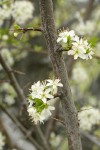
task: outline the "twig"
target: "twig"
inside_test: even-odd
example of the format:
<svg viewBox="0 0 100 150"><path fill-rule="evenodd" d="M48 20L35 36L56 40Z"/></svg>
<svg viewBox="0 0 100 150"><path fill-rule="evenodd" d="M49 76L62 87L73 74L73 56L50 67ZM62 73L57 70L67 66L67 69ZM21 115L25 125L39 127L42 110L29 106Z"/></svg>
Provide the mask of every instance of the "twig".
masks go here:
<svg viewBox="0 0 100 150"><path fill-rule="evenodd" d="M16 92L19 98L19 103L22 103L22 101L24 105L25 102L25 98L22 90L19 85L19 83L18 83L14 74L12 71L12 68L11 70L10 66L7 65L4 60L1 54L0 55L0 62L3 68L7 74L10 80L11 85L12 85Z"/></svg>
<svg viewBox="0 0 100 150"><path fill-rule="evenodd" d="M81 134L87 138L93 143L97 145L99 148L100 146L100 141L97 140L95 136L94 138L94 136L89 134L90 133L81 132Z"/></svg>
<svg viewBox="0 0 100 150"><path fill-rule="evenodd" d="M36 147L37 148L40 150L44 150L43 149L35 140L35 139L32 138L32 136L27 136L28 135L28 131L26 129L19 121L16 117L5 109L5 107L0 104L0 109L9 116L12 121L17 125L26 136L28 138Z"/></svg>
<svg viewBox="0 0 100 150"><path fill-rule="evenodd" d="M59 122L65 126L66 125L65 122L59 119L52 117L51 118Z"/></svg>
<svg viewBox="0 0 100 150"><path fill-rule="evenodd" d="M10 71L21 75L25 75L25 73L21 71L17 70L13 70L13 69Z"/></svg>
<svg viewBox="0 0 100 150"><path fill-rule="evenodd" d="M92 56L96 59L100 59L100 56L94 55L96 56Z"/></svg>
<svg viewBox="0 0 100 150"><path fill-rule="evenodd" d="M94 108L90 108L86 109L83 109L78 111L79 114L82 110L83 111L92 109Z"/></svg>
<svg viewBox="0 0 100 150"><path fill-rule="evenodd" d="M39 135L42 141L43 145L44 146L46 150L50 150L50 147L47 140L46 139L39 125L37 125L36 128Z"/></svg>
<svg viewBox="0 0 100 150"><path fill-rule="evenodd" d="M19 28L17 29L11 29L8 31L22 31L20 32L26 33L28 31L36 31L43 32L43 29L41 28Z"/></svg>
<svg viewBox="0 0 100 150"><path fill-rule="evenodd" d="M0 83L5 83L5 82L9 83L11 81L7 80L0 80Z"/></svg>
<svg viewBox="0 0 100 150"><path fill-rule="evenodd" d="M48 122L45 132L45 135L46 139L49 139L51 131L54 129L55 124L55 120L51 118ZM53 117L55 118L59 113L59 102L61 101L57 100L55 104L55 110L52 116Z"/></svg>

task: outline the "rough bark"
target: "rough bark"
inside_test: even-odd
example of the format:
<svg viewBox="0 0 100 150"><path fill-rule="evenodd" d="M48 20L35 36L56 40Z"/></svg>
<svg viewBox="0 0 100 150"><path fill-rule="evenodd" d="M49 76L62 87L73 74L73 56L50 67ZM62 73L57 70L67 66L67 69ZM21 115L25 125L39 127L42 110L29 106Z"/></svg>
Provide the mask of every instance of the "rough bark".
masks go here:
<svg viewBox="0 0 100 150"><path fill-rule="evenodd" d="M47 46L51 60L54 72L56 76L57 77L61 79L61 81L63 84L61 99L61 102L63 111L65 118L66 128L68 139L69 150L82 150L80 135L78 123L78 118L76 109L73 101L72 98L71 92L68 79L68 75L66 69L63 59L63 57L61 52L57 52L57 48L58 46L56 41L57 35L54 22L53 11L53 7L52 0L39 0L40 2L40 11L41 15L42 25L44 31L44 35L46 40Z"/></svg>

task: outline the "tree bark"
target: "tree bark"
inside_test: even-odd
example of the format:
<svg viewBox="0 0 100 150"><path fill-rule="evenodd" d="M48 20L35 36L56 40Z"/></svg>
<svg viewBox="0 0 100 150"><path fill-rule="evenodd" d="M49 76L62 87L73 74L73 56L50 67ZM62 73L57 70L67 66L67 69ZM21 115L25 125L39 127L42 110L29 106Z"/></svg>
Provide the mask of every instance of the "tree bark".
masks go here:
<svg viewBox="0 0 100 150"><path fill-rule="evenodd" d="M61 98L61 102L64 115L65 119L66 129L68 138L68 142L69 150L82 150L80 134L79 130L78 119L77 111L75 107L74 102L73 102L70 88L68 78L68 76L64 61L63 60L62 52L57 52L57 50L58 46L56 41L57 37L57 33L56 32L54 20L53 13L53 7L52 0L39 0L40 2L40 9L42 24L43 29L45 38L46 39L47 47L49 51L49 53L51 60L54 72L57 78L60 78L63 85Z"/></svg>

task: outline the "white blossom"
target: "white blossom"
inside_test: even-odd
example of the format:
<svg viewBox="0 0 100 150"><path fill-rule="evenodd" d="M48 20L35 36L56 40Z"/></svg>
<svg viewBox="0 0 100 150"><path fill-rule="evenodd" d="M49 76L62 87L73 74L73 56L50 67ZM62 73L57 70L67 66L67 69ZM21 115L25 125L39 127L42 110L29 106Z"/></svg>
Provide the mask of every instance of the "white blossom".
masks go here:
<svg viewBox="0 0 100 150"><path fill-rule="evenodd" d="M50 94L51 90L50 88L48 89L47 89L41 92L41 93L38 98L41 99L45 104L47 101L47 99L53 99L54 97L54 96Z"/></svg>
<svg viewBox="0 0 100 150"><path fill-rule="evenodd" d="M32 107L29 107L27 111L28 111L29 115L30 116L31 116L32 120L32 122L33 120L36 125L39 121L42 122L40 115L38 112L35 111L37 110Z"/></svg>
<svg viewBox="0 0 100 150"><path fill-rule="evenodd" d="M75 25L75 29L78 34L84 35L89 34L89 35L93 34L93 33L95 30L96 26L96 22L94 21L88 21L84 22L83 20L79 22L78 26ZM81 32L80 33L80 31L81 31Z"/></svg>
<svg viewBox="0 0 100 150"><path fill-rule="evenodd" d="M52 115L51 110L55 110L55 107L53 106L48 106L47 108L43 109L43 111L41 113L41 118L44 120L46 120Z"/></svg>
<svg viewBox="0 0 100 150"><path fill-rule="evenodd" d="M62 47L67 50L68 50L68 55L73 55L74 57L74 59L80 58L83 59L87 59L85 60L89 59L92 59L92 56L94 53L90 45L87 41L88 40L85 40L81 38L78 37L73 30L69 31L64 31L59 34L57 41L58 42L62 41Z"/></svg>
<svg viewBox="0 0 100 150"><path fill-rule="evenodd" d="M14 104L15 102L15 100L13 96L8 94L8 95L5 96L4 102L6 102L9 106Z"/></svg>
<svg viewBox="0 0 100 150"><path fill-rule="evenodd" d="M53 106L48 106L46 109L45 107L41 113L37 112L35 108L33 107L29 107L27 111L28 111L29 115L30 117L31 115L32 120L32 122L33 120L36 125L38 122L43 123L44 121L45 120L46 120L52 115L51 110L55 110L55 107Z"/></svg>
<svg viewBox="0 0 100 150"><path fill-rule="evenodd" d="M48 82L47 85L47 86L51 87L53 91L53 94L56 94L57 92L57 87L60 86L58 87L63 87L63 84L59 82L61 81L59 79L51 80L50 79L46 81Z"/></svg>
<svg viewBox="0 0 100 150"><path fill-rule="evenodd" d="M95 53L91 50L89 50L89 52L85 54L85 59L88 60L88 59L92 59L92 55Z"/></svg>
<svg viewBox="0 0 100 150"><path fill-rule="evenodd" d="M11 12L10 8L7 7L7 5L2 5L2 7L0 7L0 25L1 27L5 19L9 19Z"/></svg>
<svg viewBox="0 0 100 150"><path fill-rule="evenodd" d="M91 107L84 107L80 109L83 111L79 112L80 127L81 129L86 130L91 130L92 126L96 124L100 124L100 111L98 109Z"/></svg>
<svg viewBox="0 0 100 150"><path fill-rule="evenodd" d="M44 87L40 82L39 80L38 82L32 85L31 88L32 93L31 93L33 100L35 98L39 98L40 96L40 95L44 89Z"/></svg>
<svg viewBox="0 0 100 150"><path fill-rule="evenodd" d="M11 105L15 103L15 100L16 94L14 90L10 84L8 83L3 83L2 85L1 83L0 93L2 96L2 92L5 92L5 98L4 96L3 101L7 103L9 105Z"/></svg>
<svg viewBox="0 0 100 150"><path fill-rule="evenodd" d="M3 146L5 145L5 139L4 135L0 132L0 150L3 150Z"/></svg>
<svg viewBox="0 0 100 150"><path fill-rule="evenodd" d="M73 68L72 73L72 79L76 82L83 82L87 80L88 80L88 76L86 71L84 67L80 64L78 64Z"/></svg>
<svg viewBox="0 0 100 150"><path fill-rule="evenodd" d="M73 39L75 35L74 31L73 30L69 31L66 30L64 31L60 33L59 33L57 41L57 43L61 41L65 43L67 43L68 39L69 36L71 41L72 39L73 41Z"/></svg>
<svg viewBox="0 0 100 150"><path fill-rule="evenodd" d="M29 114L34 122L35 123L37 124L38 122L42 123L50 117L52 113L50 112L56 108L50 103L48 102L54 99L54 94L55 94L54 92L55 88L57 93L57 87L60 86L62 87L63 85L61 84L59 79L52 80L48 79L50 80L41 81L43 82L38 81L38 82L33 84L31 87L31 91L29 95L28 101L29 103L28 108L27 110Z"/></svg>
<svg viewBox="0 0 100 150"><path fill-rule="evenodd" d="M74 41L72 44L72 49L68 51L68 55L73 55L75 60L76 59L79 58L77 57L84 59L88 60L87 59L89 58L92 59L92 55L95 53L92 51L92 49L88 43L87 40L83 40L82 37L80 40L78 36L75 36Z"/></svg>
<svg viewBox="0 0 100 150"><path fill-rule="evenodd" d="M61 143L63 139L61 135L57 135L53 132L51 132L50 137L50 144L54 147L58 147Z"/></svg>
<svg viewBox="0 0 100 150"><path fill-rule="evenodd" d="M25 24L27 20L28 21L30 19L32 19L33 15L34 8L32 3L28 1L24 0L26 1L16 1L12 4L11 9L11 13L16 22L16 23L21 24Z"/></svg>
<svg viewBox="0 0 100 150"><path fill-rule="evenodd" d="M9 39L8 35L4 34L2 37L2 41L3 40L5 41Z"/></svg>

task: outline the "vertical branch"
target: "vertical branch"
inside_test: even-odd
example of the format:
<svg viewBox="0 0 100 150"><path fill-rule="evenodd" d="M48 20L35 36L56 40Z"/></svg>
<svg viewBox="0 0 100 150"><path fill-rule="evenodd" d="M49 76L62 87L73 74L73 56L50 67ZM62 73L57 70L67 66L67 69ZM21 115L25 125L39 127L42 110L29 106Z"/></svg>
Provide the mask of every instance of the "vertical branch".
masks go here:
<svg viewBox="0 0 100 150"><path fill-rule="evenodd" d="M87 5L86 12L84 17L84 21L87 21L90 17L93 9L93 5L95 1L96 0L89 0Z"/></svg>
<svg viewBox="0 0 100 150"><path fill-rule="evenodd" d="M65 117L66 129L68 137L68 140L69 150L82 150L80 135L79 129L78 122L77 112L73 101L72 98L71 92L68 79L68 75L66 69L63 59L62 53L60 51L58 54L57 49L58 46L56 40L57 36L55 27L53 13L53 9L52 0L40 0L40 9L41 15L42 25L44 32L44 34L46 41L49 52L49 53L51 60L54 72L56 76L56 77L60 78L62 83L63 83L62 93L61 100L63 111Z"/></svg>

